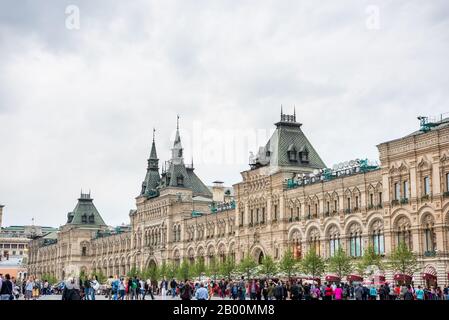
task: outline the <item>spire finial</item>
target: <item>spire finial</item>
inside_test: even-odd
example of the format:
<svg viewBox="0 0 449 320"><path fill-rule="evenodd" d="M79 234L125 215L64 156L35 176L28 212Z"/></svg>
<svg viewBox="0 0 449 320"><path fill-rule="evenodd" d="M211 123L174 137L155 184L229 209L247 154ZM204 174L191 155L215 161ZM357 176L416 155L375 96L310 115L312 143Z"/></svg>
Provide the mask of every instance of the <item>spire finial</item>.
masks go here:
<svg viewBox="0 0 449 320"><path fill-rule="evenodd" d="M178 113L177 118L177 130L179 130L179 118L180 118Z"/></svg>
<svg viewBox="0 0 449 320"><path fill-rule="evenodd" d="M296 105L294 105L294 119L293 119L296 123Z"/></svg>
<svg viewBox="0 0 449 320"><path fill-rule="evenodd" d="M155 131L156 131L154 127L153 128L153 142L155 142Z"/></svg>
<svg viewBox="0 0 449 320"><path fill-rule="evenodd" d="M281 103L281 118L283 114L283 107Z"/></svg>
<svg viewBox="0 0 449 320"><path fill-rule="evenodd" d="M193 157L192 155L191 162L191 164L192 170L194 166Z"/></svg>

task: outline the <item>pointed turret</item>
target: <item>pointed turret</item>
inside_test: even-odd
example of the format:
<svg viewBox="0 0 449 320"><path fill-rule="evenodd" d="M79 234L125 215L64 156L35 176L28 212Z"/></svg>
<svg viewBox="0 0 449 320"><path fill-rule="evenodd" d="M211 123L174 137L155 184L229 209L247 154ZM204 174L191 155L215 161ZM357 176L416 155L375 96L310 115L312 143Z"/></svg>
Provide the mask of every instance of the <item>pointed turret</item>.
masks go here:
<svg viewBox="0 0 449 320"><path fill-rule="evenodd" d="M159 167L159 160L157 156L156 148L155 143L155 129L153 129L153 138L152 145L150 153L150 156L148 160L147 172L144 180L142 186L141 195L148 196L146 197L152 196L156 194L156 189L160 182Z"/></svg>
<svg viewBox="0 0 449 320"><path fill-rule="evenodd" d="M179 114L177 117L177 126L175 138L174 143L172 150L172 155L171 162L175 164L182 164L183 162L183 147L182 147L180 135L179 130Z"/></svg>
<svg viewBox="0 0 449 320"><path fill-rule="evenodd" d="M173 187L191 189L194 196L200 195L204 197L212 197L211 192L197 176L194 172L193 163L193 157L191 167L185 165L183 158L183 150L179 130L179 115L177 118L177 125L175 139L172 151L172 157L167 163L164 171L162 175L163 187Z"/></svg>

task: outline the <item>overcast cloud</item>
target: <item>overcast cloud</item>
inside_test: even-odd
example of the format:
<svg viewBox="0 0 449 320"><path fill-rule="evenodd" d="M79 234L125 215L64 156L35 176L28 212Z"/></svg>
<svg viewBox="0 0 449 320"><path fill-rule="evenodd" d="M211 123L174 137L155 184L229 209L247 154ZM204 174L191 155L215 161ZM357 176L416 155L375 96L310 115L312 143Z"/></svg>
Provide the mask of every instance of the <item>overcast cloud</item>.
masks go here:
<svg viewBox="0 0 449 320"><path fill-rule="evenodd" d="M280 104L289 113L296 104L297 119L303 123L303 130L328 166L346 160L363 157L378 160L376 144L405 135L418 129L417 115L436 115L449 111L449 2L444 0L370 1L355 0L303 1L74 1L0 0L0 203L5 205L4 225L30 224L33 216L37 224L59 226L65 222L66 214L74 208L81 189L91 191L97 207L107 223L113 225L129 221L128 214L134 203L144 177L151 141L152 128L156 127L156 142L161 162L167 160L176 125L176 114L180 113L182 134L187 163L193 155L197 173L207 185L218 178L229 185L240 181L240 172L247 169L248 152L264 144L279 117ZM67 5L76 5L80 11L80 28L72 30L66 27ZM247 141L238 137L248 134L260 137Z"/></svg>

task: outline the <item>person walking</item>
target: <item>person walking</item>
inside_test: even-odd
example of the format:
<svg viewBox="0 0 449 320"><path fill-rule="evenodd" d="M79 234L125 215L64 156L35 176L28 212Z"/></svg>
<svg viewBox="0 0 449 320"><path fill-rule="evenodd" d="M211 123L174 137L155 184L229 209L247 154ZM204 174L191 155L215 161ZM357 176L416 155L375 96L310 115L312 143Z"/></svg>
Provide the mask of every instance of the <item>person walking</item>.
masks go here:
<svg viewBox="0 0 449 320"><path fill-rule="evenodd" d="M372 285L369 292L370 300L377 300L377 290L375 286L373 285Z"/></svg>
<svg viewBox="0 0 449 320"><path fill-rule="evenodd" d="M27 282L26 280L25 291L25 300L30 300L32 299L32 295L34 286L34 278L31 276L29 276Z"/></svg>
<svg viewBox="0 0 449 320"><path fill-rule="evenodd" d="M65 283L64 289L62 293L62 300L66 301L77 300L81 300L79 282L75 277L73 277L68 279Z"/></svg>
<svg viewBox="0 0 449 320"><path fill-rule="evenodd" d="M343 290L340 285L341 284L337 284L335 289L333 293L334 299L335 300L342 300L343 296Z"/></svg>
<svg viewBox="0 0 449 320"><path fill-rule="evenodd" d="M7 272L2 280L2 285L0 289L0 299L3 300L12 300L14 299L13 292L13 284L11 280L10 276Z"/></svg>
<svg viewBox="0 0 449 320"><path fill-rule="evenodd" d="M417 300L421 300L421 301L425 299L424 289L423 291L421 287L422 286L418 286L418 288L415 292L416 298Z"/></svg>
<svg viewBox="0 0 449 320"><path fill-rule="evenodd" d="M334 293L333 294L333 290L330 284L327 284L326 288L325 286L324 299L325 300L331 301Z"/></svg>
<svg viewBox="0 0 449 320"><path fill-rule="evenodd" d="M160 286L161 290L161 295L163 300L166 300L167 290L168 285L168 281L164 278L161 282Z"/></svg>
<svg viewBox="0 0 449 320"><path fill-rule="evenodd" d="M186 301L191 300L192 294L192 288L190 283L188 279L186 279L185 282L180 289L180 295L181 299Z"/></svg>
<svg viewBox="0 0 449 320"><path fill-rule="evenodd" d="M199 288L198 288L196 292L195 297L198 300L208 300L209 298L208 290L205 288L203 283L201 283Z"/></svg>
<svg viewBox="0 0 449 320"><path fill-rule="evenodd" d="M96 276L94 275L92 276L91 287L91 291L90 289L91 297L90 295L91 300L95 300L97 290L99 289L100 285L98 281Z"/></svg>
<svg viewBox="0 0 449 320"><path fill-rule="evenodd" d="M354 289L354 292L355 300L363 300L364 290L361 283Z"/></svg>

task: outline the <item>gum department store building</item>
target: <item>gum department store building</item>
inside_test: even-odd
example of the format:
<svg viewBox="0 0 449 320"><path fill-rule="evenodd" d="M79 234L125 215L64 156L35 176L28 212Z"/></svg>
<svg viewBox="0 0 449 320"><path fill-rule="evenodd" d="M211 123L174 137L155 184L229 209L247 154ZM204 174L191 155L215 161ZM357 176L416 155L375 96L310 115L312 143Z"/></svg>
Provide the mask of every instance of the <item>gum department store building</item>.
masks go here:
<svg viewBox="0 0 449 320"><path fill-rule="evenodd" d="M380 165L373 166L364 161L357 160L328 169L303 132L295 116L281 113L281 117L271 138L250 161L250 169L241 173L242 181L227 190L218 182L210 189L195 175L193 165L185 165L180 135L177 129L171 157L160 173L154 137L145 178L139 195L136 199L136 210L130 210L130 226L112 229L105 224L95 207L89 194L82 194L73 212L69 212L66 224L60 228L56 238L37 238L30 243L28 274L53 274L60 279L82 271L101 271L106 275L125 274L132 268L143 268L171 261L205 259L206 263L214 256L222 260L232 258L238 262L248 253L260 262L264 255L270 255L277 261L289 246L298 259L313 246L324 257L330 257L340 244L352 257L360 257L367 245L373 245L377 254L386 255L402 240L417 253L420 268L413 276L416 284L423 283L425 279L443 284L447 283L449 270L449 118L433 122L425 118L421 118L421 129L407 136L378 145ZM393 281L393 272L387 270L384 275L388 281Z"/></svg>

